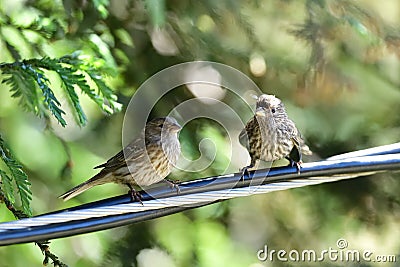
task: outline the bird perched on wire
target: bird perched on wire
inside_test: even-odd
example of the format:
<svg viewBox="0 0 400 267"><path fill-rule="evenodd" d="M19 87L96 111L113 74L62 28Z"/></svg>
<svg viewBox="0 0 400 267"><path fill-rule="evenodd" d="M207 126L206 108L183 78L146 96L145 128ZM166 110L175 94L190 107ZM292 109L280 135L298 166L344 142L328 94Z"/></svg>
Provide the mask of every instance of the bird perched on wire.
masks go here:
<svg viewBox="0 0 400 267"><path fill-rule="evenodd" d="M170 173L173 167L176 163L180 154L180 143L178 137L178 133L182 128L175 119L171 117L155 118L148 122L139 137L135 139L130 143L121 151L105 163L94 168L103 168L99 173L85 182L76 186L59 197L65 201L72 198L94 186L110 183L124 184L129 187L132 200L136 200L141 202L140 195L135 191L134 186L148 186L163 180L167 182L169 185L175 187L179 191L178 185L165 179Z"/></svg>
<svg viewBox="0 0 400 267"><path fill-rule="evenodd" d="M291 166L295 166L300 173L300 165L302 161L302 154L307 155L313 154L305 143L299 131L296 127L293 121L289 119L283 104L280 99L272 95L263 94L257 98L255 115L248 121L245 127L241 132L239 136L239 140L242 145L247 148L251 158L251 164L242 169L242 176L255 166L258 160L270 162L280 159L285 158L289 160Z"/></svg>

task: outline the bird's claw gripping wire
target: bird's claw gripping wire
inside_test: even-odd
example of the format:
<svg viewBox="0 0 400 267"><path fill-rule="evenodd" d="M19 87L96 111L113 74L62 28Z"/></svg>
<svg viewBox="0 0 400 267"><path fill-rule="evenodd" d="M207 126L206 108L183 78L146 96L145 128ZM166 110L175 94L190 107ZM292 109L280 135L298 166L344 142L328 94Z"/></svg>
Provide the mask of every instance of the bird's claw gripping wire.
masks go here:
<svg viewBox="0 0 400 267"><path fill-rule="evenodd" d="M250 174L249 169L253 168L255 166L251 165L247 165L249 166L246 166L239 170L241 174L240 180L238 180L244 182L244 177L245 175L249 176Z"/></svg>
<svg viewBox="0 0 400 267"><path fill-rule="evenodd" d="M140 193L135 190L132 186L128 184L129 189L130 189L128 193L131 199L131 202L135 202L135 201L139 202L143 207L142 197Z"/></svg>
<svg viewBox="0 0 400 267"><path fill-rule="evenodd" d="M289 164L288 166L292 167L296 167L297 171L297 174L300 174L301 167L302 161L296 161L288 157L285 158L289 160Z"/></svg>
<svg viewBox="0 0 400 267"><path fill-rule="evenodd" d="M180 190L179 183L182 181L176 180L164 179L164 182L168 184L169 185L171 189L176 189L177 194L180 194Z"/></svg>

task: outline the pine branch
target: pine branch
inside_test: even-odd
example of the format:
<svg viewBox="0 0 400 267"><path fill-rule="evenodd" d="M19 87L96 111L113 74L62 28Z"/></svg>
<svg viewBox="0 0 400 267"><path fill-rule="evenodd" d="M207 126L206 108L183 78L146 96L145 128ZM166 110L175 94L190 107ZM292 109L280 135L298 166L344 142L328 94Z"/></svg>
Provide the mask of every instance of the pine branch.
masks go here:
<svg viewBox="0 0 400 267"><path fill-rule="evenodd" d="M5 194L9 200L11 204L15 204L15 199L13 187L13 180L18 188L18 193L20 197L23 211L30 217L31 213L30 202L32 198L32 193L30 189L30 183L27 176L23 170L21 165L17 161L12 154L0 135L0 157L8 168L10 175L9 175L4 171L0 169L0 176L2 180L4 187Z"/></svg>
<svg viewBox="0 0 400 267"><path fill-rule="evenodd" d="M104 60L95 60L91 58L83 59L86 57L80 57L80 53L78 52L68 55L61 58L60 59L62 63L70 64L72 70L75 70L76 73L86 73L92 80L96 84L98 91L98 93L93 89L86 83L85 76L81 74L78 84L81 90L86 94L106 113L111 114L121 110L121 104L117 102L117 97L113 93L112 89L107 86L103 79L102 73L107 73L100 66L104 65Z"/></svg>
<svg viewBox="0 0 400 267"><path fill-rule="evenodd" d="M10 87L11 96L15 98L20 98L19 104L27 111L33 111L35 114L40 116L39 99L35 85L35 81L28 76L25 72L12 68L8 68L2 72L11 76L4 78L2 82Z"/></svg>
<svg viewBox="0 0 400 267"><path fill-rule="evenodd" d="M26 64L24 60L22 63L22 69L29 75L30 79L34 79L41 90L43 94L44 98L44 102L46 106L55 117L62 126L66 126L66 122L62 116L66 113L60 108L61 104L55 96L51 88L47 85L50 83L47 77L44 75L43 71L37 68L34 69L30 63Z"/></svg>
<svg viewBox="0 0 400 267"><path fill-rule="evenodd" d="M64 88L72 106L75 112L74 114L77 119L78 125L84 126L87 122L87 118L80 104L79 98L75 90L76 85L81 88L84 87L88 87L86 83L84 75L77 73L78 71L73 67L67 65L63 63L61 59L51 59L46 57L39 60L33 59L25 61L38 68L46 69L51 71L55 71L59 76L62 83L62 87Z"/></svg>
<svg viewBox="0 0 400 267"><path fill-rule="evenodd" d="M68 267L69 266L63 263L63 262L59 260L58 256L50 252L50 248L48 244L50 244L50 242L48 241L38 241L40 242L35 242L35 243L41 250L45 257L43 261L43 265L46 266L51 258L53 266L66 267Z"/></svg>
<svg viewBox="0 0 400 267"><path fill-rule="evenodd" d="M87 118L80 103L79 97L76 92L76 88L80 88L82 92L89 96L107 115L121 110L121 106L117 101L117 97L104 81L102 73L105 73L105 69L100 68L103 65L101 60L95 60L89 57L81 56L79 52L76 53L56 59L45 57L41 59L31 59L9 63L0 64L0 70L9 77L3 78L2 83L9 85L13 97L20 99L20 103L23 107L39 116L44 116L47 109L53 115L62 126L66 125L64 118L65 113L62 108L61 104L50 87L50 82L44 71L52 71L57 73L61 81L62 87L69 99L75 115L77 122L80 126L84 126L87 122ZM96 86L98 92L93 88L90 87L87 81L90 78Z"/></svg>
<svg viewBox="0 0 400 267"><path fill-rule="evenodd" d="M3 188L0 192L4 192L9 200L11 201L9 202L15 203L14 191L13 184L13 180L7 173L2 170L0 170L0 174L1 182Z"/></svg>

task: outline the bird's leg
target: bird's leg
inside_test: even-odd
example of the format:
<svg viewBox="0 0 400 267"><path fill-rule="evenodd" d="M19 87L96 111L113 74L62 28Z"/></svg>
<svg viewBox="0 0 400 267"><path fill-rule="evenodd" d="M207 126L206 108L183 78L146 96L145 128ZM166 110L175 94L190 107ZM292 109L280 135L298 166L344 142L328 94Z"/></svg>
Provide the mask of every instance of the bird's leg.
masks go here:
<svg viewBox="0 0 400 267"><path fill-rule="evenodd" d="M178 180L172 181L174 180L166 179L166 177L163 181L167 183L170 187L172 189L174 189L175 187L177 194L180 194L180 189L178 184L181 182Z"/></svg>
<svg viewBox="0 0 400 267"><path fill-rule="evenodd" d="M300 170L302 162L302 156L300 147L296 145L294 145L288 156L284 157L290 161L289 166L293 167L295 166L297 170L297 173L300 174Z"/></svg>
<svg viewBox="0 0 400 267"><path fill-rule="evenodd" d="M287 166L296 167L298 175L299 173L300 175L300 171L302 162L300 161L296 161L292 159L288 156L286 157L285 157L288 161L289 159L289 165Z"/></svg>
<svg viewBox="0 0 400 267"><path fill-rule="evenodd" d="M250 165L246 166L241 169L240 168L241 176L240 181L243 181L244 183L244 176L247 175L249 176L249 169L250 169L254 167L251 163Z"/></svg>
<svg viewBox="0 0 400 267"><path fill-rule="evenodd" d="M249 176L250 175L249 170L250 169L254 168L256 165L257 160L253 160L252 158L250 165L246 166L241 169L240 168L241 176L240 181L244 182L244 176L247 175Z"/></svg>
<svg viewBox="0 0 400 267"><path fill-rule="evenodd" d="M143 205L142 201L141 200L142 197L140 193L135 190L132 186L133 185L127 184L126 184L129 188L130 189L128 193L129 193L130 197L132 202L137 201L141 204Z"/></svg>

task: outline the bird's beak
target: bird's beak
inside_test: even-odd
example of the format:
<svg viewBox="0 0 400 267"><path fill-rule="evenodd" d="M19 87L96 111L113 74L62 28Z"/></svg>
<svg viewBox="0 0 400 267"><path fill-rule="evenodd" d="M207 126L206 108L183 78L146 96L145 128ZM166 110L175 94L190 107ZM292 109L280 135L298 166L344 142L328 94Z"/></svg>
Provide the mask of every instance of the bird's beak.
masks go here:
<svg viewBox="0 0 400 267"><path fill-rule="evenodd" d="M175 133L176 131L176 133L180 131L182 128L179 124L175 123L171 126L171 131Z"/></svg>
<svg viewBox="0 0 400 267"><path fill-rule="evenodd" d="M255 114L256 116L261 117L265 117L266 116L265 111L261 108L257 108Z"/></svg>

